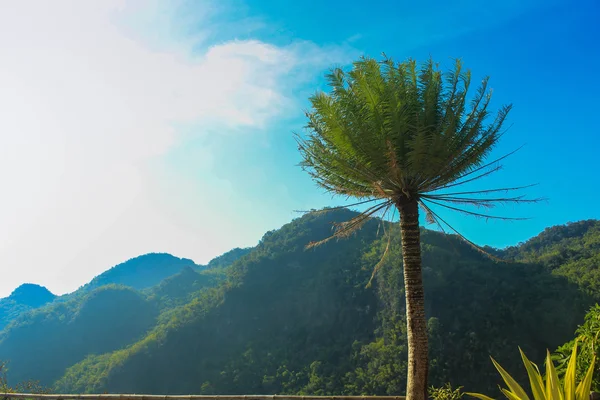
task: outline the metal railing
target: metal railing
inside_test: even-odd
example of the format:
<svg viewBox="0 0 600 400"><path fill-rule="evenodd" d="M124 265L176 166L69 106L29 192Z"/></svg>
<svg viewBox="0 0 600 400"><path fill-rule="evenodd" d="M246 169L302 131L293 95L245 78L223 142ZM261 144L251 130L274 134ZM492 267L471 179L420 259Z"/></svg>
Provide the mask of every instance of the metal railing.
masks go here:
<svg viewBox="0 0 600 400"><path fill-rule="evenodd" d="M28 399L51 400L405 400L405 396L298 396L276 395L154 395L132 394L35 394L13 393L0 393L0 400L7 399Z"/></svg>

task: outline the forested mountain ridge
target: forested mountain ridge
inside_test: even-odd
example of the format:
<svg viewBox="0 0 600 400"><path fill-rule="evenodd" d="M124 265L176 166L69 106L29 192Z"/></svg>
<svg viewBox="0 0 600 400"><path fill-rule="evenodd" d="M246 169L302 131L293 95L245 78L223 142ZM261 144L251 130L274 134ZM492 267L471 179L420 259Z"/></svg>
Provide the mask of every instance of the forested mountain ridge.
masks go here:
<svg viewBox="0 0 600 400"><path fill-rule="evenodd" d="M600 234L600 220L590 219L549 227L536 236L516 246L511 246L499 251L505 256L516 260L529 261L538 261L553 267L558 267L562 261L568 260L569 256L575 257L585 255L580 253L582 249L598 250L598 241L591 239Z"/></svg>
<svg viewBox="0 0 600 400"><path fill-rule="evenodd" d="M147 290L176 275L186 269L190 269L199 272L206 271L213 276L213 281L216 275L222 274L221 270L237 259L248 253L252 249L242 249L236 248L212 260L206 265L197 265L192 260L176 257L166 253L152 253L139 256L114 266L96 277L91 281L74 292L60 296L56 296L42 286L31 284L23 284L8 297L0 299L0 332L12 321L28 312L53 302L65 302L77 297L81 297L95 289L108 285L117 285L126 286L139 290Z"/></svg>
<svg viewBox="0 0 600 400"><path fill-rule="evenodd" d="M365 287L388 242L375 220L369 222L360 233L345 240L333 241L309 251L303 248L311 241L325 238L331 233L331 223L344 221L355 214L340 210L322 214L309 214L265 235L257 247L229 268L226 282L203 292L186 305L172 310L168 321L164 321L137 343L119 351L93 356L70 368L54 387L55 391L235 394L269 393L324 394L403 394L405 384L406 349L399 232L395 226L386 229L391 235L391 250L371 289ZM508 369L519 371L522 367L517 348L521 346L534 361L569 339L594 299L563 277L554 275L541 265L525 263L495 263L452 236L423 230L424 277L431 348L431 383L439 385L448 382L474 390L495 390L498 377L488 358L490 353Z"/></svg>
<svg viewBox="0 0 600 400"><path fill-rule="evenodd" d="M332 226L322 222L313 224L313 217L305 217L274 232L267 233L253 252L234 263L229 269L227 282L210 290L174 312L170 321L157 327L143 340L128 348L111 354L89 357L82 363L73 367L57 385L56 390L94 391L109 387L111 391L168 392L228 391L234 393L251 392L247 381L262 382L265 366L248 368L256 356L268 358L270 370L288 358L300 357L302 366L318 353L332 360L338 357L340 342L350 347L356 339L371 333L376 302L372 291L355 297L353 275L361 274L363 287L369 274L367 270L341 270L327 266L352 265L351 261L360 260L368 244L375 239L377 223L371 220L362 235L340 243L346 252L325 252L326 247L312 251L304 251L304 246L315 237L326 237ZM210 376L204 376L200 383L197 379L198 370L208 370ZM128 381L138 382L138 388L126 388ZM317 344L310 341L317 337L322 340ZM307 266L312 276L306 280ZM310 350L305 347L306 342L312 345ZM330 290L339 287L346 290Z"/></svg>
<svg viewBox="0 0 600 400"><path fill-rule="evenodd" d="M405 382L406 352L402 275L399 232L396 226L381 227L380 221L372 220L357 234L345 240L333 241L311 250L304 250L307 243L330 236L332 223L346 221L355 214L345 210L308 214L264 235L256 248L232 250L205 267L182 263L182 268L155 286L138 291L120 285L101 286L25 314L0 335L0 359L11 359L10 381L36 379L58 392L104 392L238 394L266 393L295 394L403 394ZM600 297L585 284L557 273L558 268L540 260L558 245L570 247L570 260L588 260L593 253L597 221L569 224L565 232L548 236L547 232L563 232L563 227L553 227L520 246L495 252L515 262L496 263L454 237L423 229L422 238L426 303L431 349L430 384L439 385L447 382L477 391L494 391L499 379L488 358L491 354L510 372L523 370L516 346L521 346L532 359L539 361L547 349L553 350L571 339L586 310ZM389 241L391 248L371 287L366 289L373 267L380 259ZM57 333L45 337L42 333L49 330ZM544 246L534 245L538 239Z"/></svg>
<svg viewBox="0 0 600 400"><path fill-rule="evenodd" d="M97 276L90 282L84 285L74 292L61 296L56 296L42 286L31 284L25 284L16 289L9 297L0 299L0 332L14 320L30 311L51 303L68 301L76 297L80 297L89 292L100 287L113 284L127 286L141 290L158 284L166 278L176 274L186 267L192 267L200 271L207 267L195 265L192 260L182 259L163 253L153 253L136 257L115 266Z"/></svg>
<svg viewBox="0 0 600 400"><path fill-rule="evenodd" d="M169 310L190 301L197 292L208 286L214 286L223 279L222 273L216 273L204 266L166 254L150 254L135 258L109 270L75 292L47 302L37 309L23 307L13 314L5 329L0 331L0 359L10 363L10 379L18 382L31 379L37 380L46 385L50 385L63 374L66 368L81 360L89 354L101 353L118 349L136 341L163 318L167 318ZM126 282L143 289L159 275L168 275L156 285L138 292L131 286L118 285L113 282ZM126 269L133 265L140 275L138 283L134 280L135 276ZM242 256L241 251L228 255L229 260L234 260L236 256ZM218 269L224 268L226 260L217 261ZM143 271L144 262L149 266L148 271ZM99 287L99 282L110 282ZM12 296L4 300L13 300Z"/></svg>
<svg viewBox="0 0 600 400"><path fill-rule="evenodd" d="M557 275L563 276L580 286L589 293L596 296L600 293L600 220L585 220L548 228L535 237L517 246L507 248L499 253L506 258L524 262L537 263L543 265Z"/></svg>
<svg viewBox="0 0 600 400"><path fill-rule="evenodd" d="M142 292L148 295L148 299L154 302L161 311L169 310L188 303L193 299L196 294L204 288L215 286L223 279L220 274L216 274L209 270L199 272L188 266L183 269L178 273L165 279L159 284L154 287L147 289Z"/></svg>
<svg viewBox="0 0 600 400"><path fill-rule="evenodd" d="M13 320L23 313L40 307L54 300L57 297L44 287L33 284L23 284L13 291L10 296L0 299L0 331Z"/></svg>
<svg viewBox="0 0 600 400"><path fill-rule="evenodd" d="M83 286L80 290L91 290L106 285L111 284L124 285L139 290L149 288L158 284L165 279L178 273L185 267L198 267L192 260L181 258L165 253L151 253L136 257L115 266L94 278L91 282Z"/></svg>
<svg viewBox="0 0 600 400"><path fill-rule="evenodd" d="M15 301L17 303L28 306L33 308L37 308L52 301L56 296L50 292L47 288L34 284L23 284L12 292L8 299Z"/></svg>
<svg viewBox="0 0 600 400"><path fill-rule="evenodd" d="M207 269L220 269L228 267L233 263L244 256L251 252L254 248L235 248L211 260L204 268Z"/></svg>

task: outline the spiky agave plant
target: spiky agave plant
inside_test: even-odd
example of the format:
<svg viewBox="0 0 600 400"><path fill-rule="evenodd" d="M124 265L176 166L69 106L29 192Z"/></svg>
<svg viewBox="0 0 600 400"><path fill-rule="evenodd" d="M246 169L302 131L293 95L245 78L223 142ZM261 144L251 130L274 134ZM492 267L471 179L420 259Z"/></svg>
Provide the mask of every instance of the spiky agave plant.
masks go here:
<svg viewBox="0 0 600 400"><path fill-rule="evenodd" d="M561 383L549 352L547 352L546 362L545 381L538 367L527 358L520 348L521 357L526 368L530 383L530 390L534 400L589 400L595 361L594 357L583 379L576 385L577 342L573 348L562 385ZM529 400L530 398L525 390L492 358L492 361L502 377L508 388L501 388L502 393L510 400ZM493 398L485 395L474 393L466 393L467 395L484 400L493 400Z"/></svg>
<svg viewBox="0 0 600 400"><path fill-rule="evenodd" d="M309 134L305 137L297 136L298 146L303 159L302 166L322 188L332 193L358 199L357 203L345 207L371 203L367 209L351 220L336 225L332 236L324 241L309 244L315 246L333 238L347 237L362 226L372 216L384 217L392 210L399 212L402 243L408 341L408 363L407 396L409 400L422 400L427 398L428 350L421 267L419 208L424 211L428 221L450 229L466 240L432 209L432 205L479 217L509 219L469 210L469 206L491 207L499 203L530 202L521 196L496 198L495 194L525 188L521 187L497 188L478 191L455 191L451 189L487 176L501 168L498 162L507 156L488 162L487 158L501 136L501 128L512 106L503 106L488 123L491 94L488 90L488 78L484 79L469 102L468 95L472 75L457 60L453 70L443 74L431 60L420 67L412 60L398 63L386 58L382 63L370 58L361 58L348 73L337 67L327 75L331 93L320 92L309 98L313 108L307 112Z"/></svg>

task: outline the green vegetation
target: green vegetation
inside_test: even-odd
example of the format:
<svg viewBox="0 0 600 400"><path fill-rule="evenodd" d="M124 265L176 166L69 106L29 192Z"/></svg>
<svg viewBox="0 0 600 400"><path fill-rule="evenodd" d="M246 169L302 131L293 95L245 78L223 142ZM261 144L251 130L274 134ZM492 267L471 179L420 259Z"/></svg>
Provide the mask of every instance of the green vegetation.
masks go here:
<svg viewBox="0 0 600 400"><path fill-rule="evenodd" d="M429 397L433 400L458 400L462 399L465 393L462 391L462 387L454 388L447 382L445 385L439 388L431 387L429 391Z"/></svg>
<svg viewBox="0 0 600 400"><path fill-rule="evenodd" d="M53 388L60 392L102 392L238 394L266 393L295 394L403 394L406 386L407 346L405 325L399 227L388 227L393 245L370 290L365 287L371 276L371 266L380 259L389 239L377 235L379 222L370 220L360 233L341 241L332 241L309 251L304 250L304 243L328 237L332 223L347 220L357 214L339 210L327 213L306 215L276 231L267 233L255 249L227 269L227 280L216 287L203 289L187 304L173 309L141 340L121 350L90 356L69 369ZM546 348L555 348L569 339L592 300L564 278L551 275L544 267L528 264L496 264L454 237L423 230L423 260L430 349L430 380L436 387L448 382L478 391L494 390L497 375L489 361L490 353L514 370L521 360L511 356L519 344L536 359L544 358Z"/></svg>
<svg viewBox="0 0 600 400"><path fill-rule="evenodd" d="M215 270L221 270L229 266L233 263L251 252L252 248L235 248L211 260L203 269L214 271Z"/></svg>
<svg viewBox="0 0 600 400"><path fill-rule="evenodd" d="M533 396L533 400L588 400L589 398L595 361L595 356L592 360L583 378L577 383L576 375L577 353L577 346L576 343L573 347L569 362L562 382L560 381L555 367L551 358L550 352L547 352L546 361L546 370L543 376L538 367L527 358L522 350L520 352L529 378L530 386L530 392ZM493 359L491 359L503 379L508 388L502 388L501 391L509 400L529 400L529 396L526 391L522 388L512 376ZM466 393L469 395L484 400L494 400L490 397L485 395L473 393Z"/></svg>
<svg viewBox="0 0 600 400"><path fill-rule="evenodd" d="M13 323L0 333L0 359L10 360L12 380L23 381L33 377L45 385L50 385L63 375L66 369L91 354L100 354L122 348L138 340L160 321L168 320L172 309L188 303L204 288L217 285L223 278L222 273L215 274L186 260L162 254L152 254L136 258L118 266L101 275L83 288L73 294L66 296L33 311L27 309L15 315ZM139 292L130 287L109 284L92 289L100 281L125 281L133 276L127 267L139 273L141 281L133 284L137 287L143 287L149 282L169 272L174 274L153 287ZM212 264L221 270L227 261L245 255L244 251L234 251ZM148 272L142 272L144 261L148 263ZM175 265L167 264L170 259Z"/></svg>
<svg viewBox="0 0 600 400"><path fill-rule="evenodd" d="M521 188L493 188L474 191L457 187L487 176L499 169L496 164L505 157L490 162L488 157L501 136L501 129L511 107L505 106L489 121L491 95L486 77L472 96L470 92L471 73L462 69L461 61L456 61L454 69L443 74L432 60L419 66L413 60L397 63L388 58L381 62L368 58L361 58L348 73L337 67L327 75L331 93L319 92L310 98L312 108L308 113L308 138L297 137L303 161L302 165L319 186L335 195L354 198L361 204L371 203L367 209L352 219L337 225L333 237L344 238L360 228L369 217L380 214L383 218L398 211L400 221L403 263L407 342L408 350L406 394L408 400L426 400L429 361L419 225L419 209L424 212L428 220L442 226L448 224L431 208L442 207L469 215L490 218L499 218L468 209L471 207L492 207L499 204L529 202L521 196L511 197L497 194Z"/></svg>
<svg viewBox="0 0 600 400"><path fill-rule="evenodd" d="M25 313L28 311L38 308L54 300L56 296L54 295L45 288L38 285L28 284L23 284L13 291L13 293L7 298L0 299L0 331L5 328L8 324L20 315Z"/></svg>
<svg viewBox="0 0 600 400"><path fill-rule="evenodd" d="M508 248L505 252L505 256L515 260L542 264L556 275L563 276L582 287L589 293L597 296L600 292L600 220L587 220L560 226L548 228L536 237L517 247Z"/></svg>
<svg viewBox="0 0 600 400"><path fill-rule="evenodd" d="M186 267L180 272L168 278L167 278L158 285L152 288L145 290L144 293L148 295L148 300L154 303L162 313L164 313L179 306L189 303L203 288L215 286L223 279L222 274L215 274L208 271L202 271L200 274L190 267Z"/></svg>
<svg viewBox="0 0 600 400"><path fill-rule="evenodd" d="M143 292L113 284L56 301L16 318L0 335L0 359L9 361L11 383L33 379L57 392L204 394L259 394L402 395L406 389L407 349L400 227L387 224L385 237L379 220L368 220L363 229L345 240L333 240L308 251L304 244L329 237L333 223L347 221L358 214L341 209L324 213L307 214L275 231L267 232L254 250L239 253L230 266L221 265L211 270L190 266ZM544 263L526 262L515 247L506 253L519 262L497 263L479 253L457 237L422 229L423 277L430 360L429 380L439 400L457 400L456 386L471 392L491 393L496 390L497 372L489 359L490 354L509 371L516 371L515 380L523 382L528 378L516 349L519 345L536 362L544 360L547 350L564 346L569 352L556 368L562 377L571 352L573 334L596 338L600 317L600 307L591 308L600 297ZM588 260L577 255L578 248L584 255L596 222L568 237L572 260ZM563 241L574 224L553 228L554 236L543 234L526 243L543 242L538 258ZM578 381L588 368L589 342L580 338ZM391 238L390 247L371 288L365 288L372 275L372 266L380 260ZM592 387L600 382L596 369ZM586 310L591 311L580 329Z"/></svg>
<svg viewBox="0 0 600 400"><path fill-rule="evenodd" d="M93 279L89 284L85 285L82 289L87 290L91 290L109 284L123 285L139 290L149 288L158 284L163 280L179 272L185 267L198 267L192 260L175 257L169 254L161 253L153 253L137 257L115 266Z"/></svg>
<svg viewBox="0 0 600 400"><path fill-rule="evenodd" d="M48 386L61 376L66 368L80 360L90 353L100 353L117 349L137 339L155 324L157 309L142 296L131 289L112 285L100 288L81 298L77 298L38 309L16 320L0 334L0 358L10 361L10 378L16 381L35 379Z"/></svg>
<svg viewBox="0 0 600 400"><path fill-rule="evenodd" d="M576 367L576 376L578 380L582 380L587 371L593 364L594 359L600 358L600 307L597 303L585 316L585 323L580 326L575 333L575 339L559 347L554 355L555 361L558 361L558 371L559 375L564 375L566 371L573 349L577 344L579 348ZM600 370L596 368L593 375L592 388L595 391L600 391Z"/></svg>
<svg viewBox="0 0 600 400"><path fill-rule="evenodd" d="M39 382L29 380L24 382L21 382L13 386L9 385L7 377L7 363L0 360L0 393L21 393L38 394L42 394L49 393L48 389L40 385Z"/></svg>

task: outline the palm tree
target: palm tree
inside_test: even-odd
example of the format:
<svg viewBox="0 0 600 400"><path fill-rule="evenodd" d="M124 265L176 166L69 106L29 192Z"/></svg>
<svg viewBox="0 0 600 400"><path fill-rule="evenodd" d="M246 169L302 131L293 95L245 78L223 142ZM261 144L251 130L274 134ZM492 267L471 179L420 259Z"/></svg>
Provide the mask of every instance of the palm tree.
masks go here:
<svg viewBox="0 0 600 400"><path fill-rule="evenodd" d="M494 194L528 187L503 188L478 191L456 191L450 189L487 176L500 168L499 163L505 156L487 163L488 156L499 140L502 126L510 110L510 105L501 107L493 120L487 123L491 98L486 77L469 101L467 97L471 78L470 71L464 71L459 60L450 72L442 73L431 60L419 66L413 60L397 63L387 58L381 62L368 58L361 58L348 73L337 67L326 76L331 93L318 92L310 98L312 109L306 113L308 120L308 136L297 136L298 146L303 159L302 166L322 188L337 195L358 199L354 205L372 203L365 211L349 221L336 225L333 236L321 242L308 245L314 246L333 238L347 237L362 226L369 218L378 215L384 219L388 212L399 211L405 288L408 353L408 372L406 393L408 400L427 399L428 349L421 266L419 209L423 210L427 221L449 228L466 240L434 211L430 205L439 206L477 217L511 219L493 216L469 210L468 206L490 207L500 203L538 201L525 199L521 196L495 198Z"/></svg>

